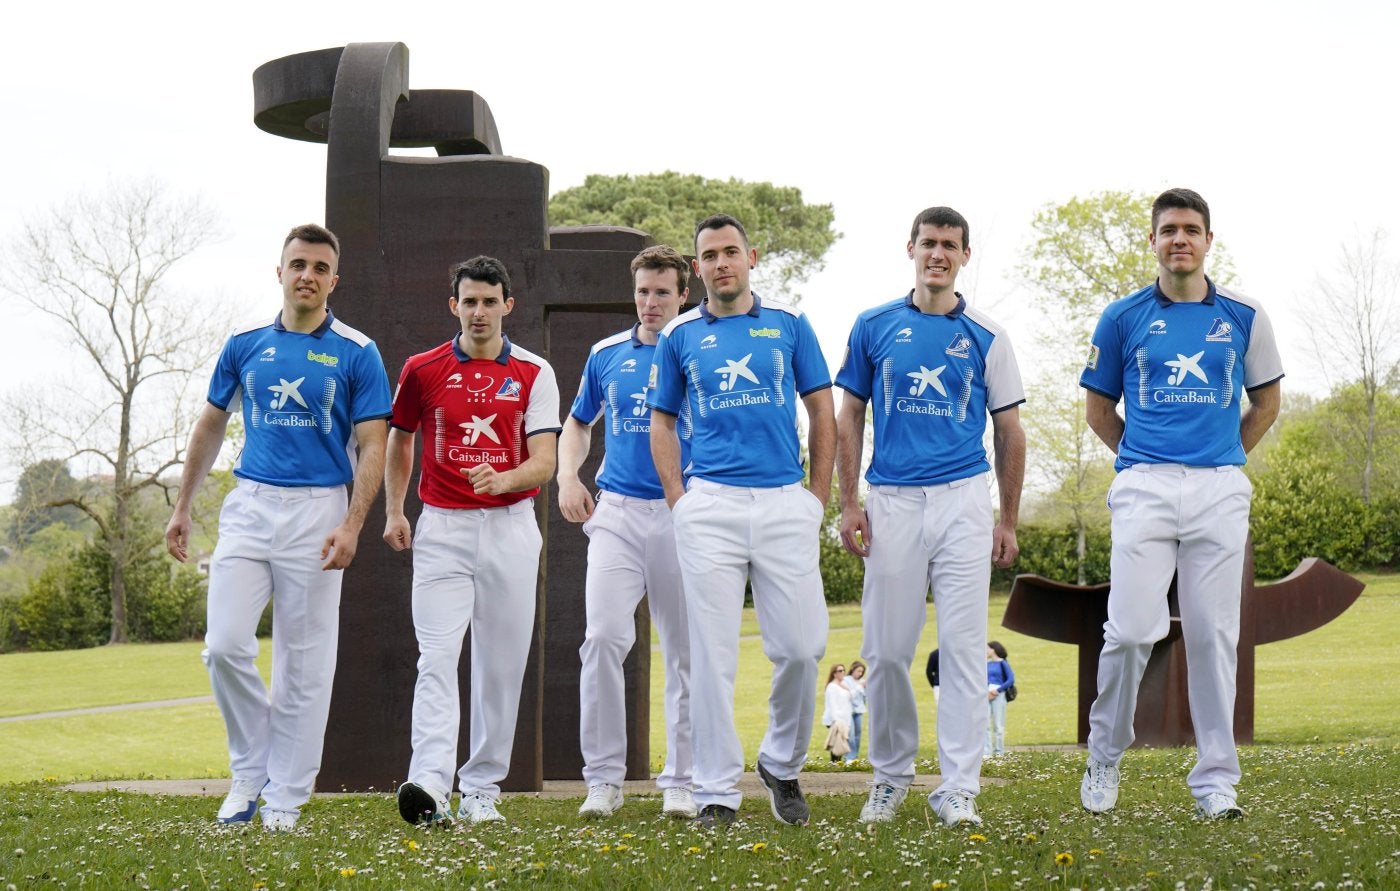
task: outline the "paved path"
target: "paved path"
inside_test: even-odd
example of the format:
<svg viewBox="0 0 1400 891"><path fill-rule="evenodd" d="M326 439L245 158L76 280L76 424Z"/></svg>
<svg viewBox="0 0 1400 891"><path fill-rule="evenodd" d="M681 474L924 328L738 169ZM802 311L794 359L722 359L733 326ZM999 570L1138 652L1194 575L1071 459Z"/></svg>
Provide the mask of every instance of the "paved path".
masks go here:
<svg viewBox="0 0 1400 891"><path fill-rule="evenodd" d="M0 724L32 720L60 718L82 715L161 708L210 703L214 702L212 695L110 705L55 711L33 713L4 717L0 717Z"/></svg>

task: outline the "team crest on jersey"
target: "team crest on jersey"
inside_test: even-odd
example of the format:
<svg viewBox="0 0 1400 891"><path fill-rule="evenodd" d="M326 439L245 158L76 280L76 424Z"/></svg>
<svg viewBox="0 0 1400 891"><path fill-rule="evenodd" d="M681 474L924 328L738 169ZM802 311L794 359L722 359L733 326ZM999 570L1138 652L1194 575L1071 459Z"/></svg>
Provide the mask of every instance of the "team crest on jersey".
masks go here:
<svg viewBox="0 0 1400 891"><path fill-rule="evenodd" d="M495 394L497 399L502 400L519 401L521 397L522 383L508 376L502 384L500 388Z"/></svg>
<svg viewBox="0 0 1400 891"><path fill-rule="evenodd" d="M1100 351L1097 345L1091 344L1086 359L1085 365L1086 369L1092 371L1097 369L1100 356Z"/></svg>
<svg viewBox="0 0 1400 891"><path fill-rule="evenodd" d="M945 354L959 358L968 358L971 346L971 340L964 334L960 332L953 337L951 342L944 350Z"/></svg>
<svg viewBox="0 0 1400 891"><path fill-rule="evenodd" d="M896 332L895 341L897 343L907 343L912 342L912 329L909 327L905 327Z"/></svg>
<svg viewBox="0 0 1400 891"><path fill-rule="evenodd" d="M1167 325L1164 319L1156 319L1149 326L1149 335L1163 335L1167 333Z"/></svg>
<svg viewBox="0 0 1400 891"><path fill-rule="evenodd" d="M1232 324L1216 316L1204 338L1209 342L1231 342L1233 339L1232 334L1233 328Z"/></svg>

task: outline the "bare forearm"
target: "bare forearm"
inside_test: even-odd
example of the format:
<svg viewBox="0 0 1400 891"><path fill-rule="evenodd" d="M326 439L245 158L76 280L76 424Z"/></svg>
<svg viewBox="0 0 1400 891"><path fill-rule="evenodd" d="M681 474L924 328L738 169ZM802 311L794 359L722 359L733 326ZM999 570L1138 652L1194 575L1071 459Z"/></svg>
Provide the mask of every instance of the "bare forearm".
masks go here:
<svg viewBox="0 0 1400 891"><path fill-rule="evenodd" d="M831 391L828 387L804 398L809 418L809 488L825 504L829 496L836 451L836 424Z"/></svg>
<svg viewBox="0 0 1400 891"><path fill-rule="evenodd" d="M578 472L589 453L591 444L590 428L583 425L571 416L566 420L558 442L558 478L561 485L568 483L578 482Z"/></svg>
<svg viewBox="0 0 1400 891"><path fill-rule="evenodd" d="M1024 480L1026 453L1026 440L1023 428L1017 423L994 433L995 466L1000 502L1000 523L1013 527L1018 523L1020 503Z"/></svg>
<svg viewBox="0 0 1400 891"><path fill-rule="evenodd" d="M362 527L365 519L378 493L384 476L386 441L386 424L382 421L371 421L357 425L358 454L351 498L344 523L357 530Z"/></svg>
<svg viewBox="0 0 1400 891"><path fill-rule="evenodd" d="M840 504L843 509L859 507L859 473L864 441L865 403L848 393L843 396L842 406L837 419L837 457L836 466L840 496Z"/></svg>
<svg viewBox="0 0 1400 891"><path fill-rule="evenodd" d="M197 492L210 471L222 447L229 414L215 409L210 405L206 405L205 409L197 419L188 444L181 474L181 484L174 509L176 513L188 513Z"/></svg>
<svg viewBox="0 0 1400 891"><path fill-rule="evenodd" d="M685 491L680 461L680 445L676 430L676 417L654 410L651 417L650 445L654 464L667 501L673 506Z"/></svg>
<svg viewBox="0 0 1400 891"><path fill-rule="evenodd" d="M384 484L386 513L389 518L402 517L407 490L412 471L414 434L393 427L388 434L384 474Z"/></svg>
<svg viewBox="0 0 1400 891"><path fill-rule="evenodd" d="M1086 423L1113 453L1117 456L1125 428L1124 418L1117 413L1117 402L1091 390L1086 390Z"/></svg>
<svg viewBox="0 0 1400 891"><path fill-rule="evenodd" d="M1241 416L1240 432L1242 445L1246 453L1250 452L1259 442L1277 418L1281 407L1281 392L1279 383L1277 382L1249 393L1250 403Z"/></svg>

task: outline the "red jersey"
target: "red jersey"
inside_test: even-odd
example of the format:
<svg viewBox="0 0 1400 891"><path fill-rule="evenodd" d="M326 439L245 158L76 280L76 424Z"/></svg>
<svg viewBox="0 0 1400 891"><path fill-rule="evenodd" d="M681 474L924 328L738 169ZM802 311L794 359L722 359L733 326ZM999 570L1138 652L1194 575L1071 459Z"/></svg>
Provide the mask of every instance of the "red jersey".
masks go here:
<svg viewBox="0 0 1400 891"><path fill-rule="evenodd" d="M435 349L409 357L402 370L393 400L392 425L411 433L422 427L422 465L418 493L423 503L441 508L484 508L506 506L538 494L538 487L496 496L476 494L462 469L485 463L501 472L517 468L528 456L526 437L539 433L559 432L559 393L554 372L546 360L513 344L503 336L503 348L496 359L472 359L460 350L457 337Z"/></svg>

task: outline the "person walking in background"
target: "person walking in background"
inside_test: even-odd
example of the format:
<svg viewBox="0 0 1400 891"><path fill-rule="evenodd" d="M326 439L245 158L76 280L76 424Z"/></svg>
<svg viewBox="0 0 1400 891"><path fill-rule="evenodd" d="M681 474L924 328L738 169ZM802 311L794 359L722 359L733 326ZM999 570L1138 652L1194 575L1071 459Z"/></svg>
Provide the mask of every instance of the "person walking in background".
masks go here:
<svg viewBox="0 0 1400 891"><path fill-rule="evenodd" d="M1118 795L1120 760L1134 739L1133 724L1140 682L1154 645L1170 631L1168 590L1175 573L1187 660L1188 695L1198 758L1187 779L1199 816L1211 819L1241 817L1236 788L1241 773L1233 730L1241 598L1252 487L1241 466L1279 414L1283 368L1271 324L1260 302L1216 286L1203 271L1213 240L1209 207L1200 195L1188 189L1168 189L1153 202L1150 241L1160 268L1155 283L1108 305L1097 323L1080 384L1086 391L1086 422L1114 454L1117 473L1107 493L1111 516L1111 581L1098 674L1098 694L1089 712L1088 760L1080 789L1083 808L1099 814L1114 808Z"/></svg>
<svg viewBox="0 0 1400 891"><path fill-rule="evenodd" d="M915 282L909 293L861 312L849 335L846 356L835 382L844 392L837 423L842 546L866 561L862 597L863 657L869 660L869 703L879 719L867 746L875 777L861 822L891 821L913 782L919 741L918 708L910 674L926 615L930 587L935 604L944 689L938 707L939 785L928 798L928 805L946 826L982 823L976 807L987 717L984 655L992 564L1008 568L1018 556L1016 533L1025 462L1025 436L1018 414L1025 392L1007 331L955 291L957 276L971 257L968 221L951 207L930 207L916 215L906 247ZM865 479L871 487L861 505L860 469L868 413L873 419L872 456ZM994 468L1000 509L995 515L988 486ZM995 458L992 464L983 440L990 420Z"/></svg>
<svg viewBox="0 0 1400 891"><path fill-rule="evenodd" d="M412 751L407 780L397 791L399 814L411 824L447 822L460 734L459 665L465 635L471 634L469 757L455 774L461 795L456 817L474 823L504 821L497 808L501 782L509 771L524 672L535 626L538 568L542 538L533 505L540 488L555 472L560 397L552 367L542 358L512 343L502 332L503 321L516 305L506 267L494 257L477 256L453 267L448 307L461 329L449 341L406 360L395 395L385 474L386 524L383 539L395 550L413 549L412 617L420 653L412 708ZM420 427L424 443L418 492L423 505L415 534L403 510L414 461L414 439Z"/></svg>
<svg viewBox="0 0 1400 891"><path fill-rule="evenodd" d="M852 715L850 741L850 749L844 758L848 763L859 758L859 748L862 735L862 723L867 710L867 700L865 682L866 667L863 662L857 660L852 662L843 682L851 694L852 706Z"/></svg>
<svg viewBox="0 0 1400 891"><path fill-rule="evenodd" d="M845 683L847 675L845 667L838 664L830 669L825 690L825 705L822 721L829 731L824 747L830 752L831 761L835 763L850 752L850 734L853 721L852 696Z"/></svg>
<svg viewBox="0 0 1400 891"><path fill-rule="evenodd" d="M768 726L755 762L776 819L788 824L806 824L811 816L797 778L807 756L816 711L813 695L828 632L828 617L819 565L819 534L830 487L835 435L830 375L810 320L796 308L760 299L749 287L749 274L758 259L739 220L720 213L697 225L694 267L709 294L699 307L681 314L662 330L654 356L646 403L651 409L651 448L658 475L670 507L686 597L691 649L691 698L695 796L702 828L723 828L733 822L742 797L738 784L744 770L744 753L734 721L734 690L746 580L750 580L765 653L773 664ZM799 398L808 412L808 486L796 430ZM683 415L691 424L690 462L683 467L677 422Z"/></svg>
<svg viewBox="0 0 1400 891"><path fill-rule="evenodd" d="M177 500L164 537L171 556L187 561L193 500L218 455L233 411L242 413L246 441L233 470L237 483L222 505L217 546L210 564L204 660L227 732L232 785L216 816L220 823L250 823L263 799L262 824L266 831L293 830L319 771L337 654L342 571L356 555L359 533L381 483L390 404L387 374L374 341L333 316L327 302L338 281L339 242L334 234L317 224L297 226L285 238L277 273L284 301L277 315L233 333L225 344L210 381L206 404L190 437ZM273 604L271 697L256 668L257 626L269 598Z"/></svg>
<svg viewBox="0 0 1400 891"><path fill-rule="evenodd" d="M1007 659L1007 651L999 641L991 641L987 646L987 663L989 720L986 746L984 751L985 757L995 757L1006 753L1004 743L1007 697L1006 692L1015 682L1015 676Z"/></svg>
<svg viewBox="0 0 1400 891"><path fill-rule="evenodd" d="M607 817L623 804L621 786L626 774L627 728L623 663L635 643L635 611L645 594L664 665L666 760L656 782L663 796L662 815L680 818L697 816L691 790L690 649L686 610L671 518L650 452L650 416L644 405L646 385L659 332L677 315L688 297L689 263L675 249L659 244L642 250L631 262L637 323L593 345L559 443L559 506L566 520L582 524L589 541L585 581L586 631L580 654L580 748L588 794L578 813L585 817ZM591 429L603 418L605 457L597 476L597 505L577 475L589 451ZM689 458L689 426L681 437L683 463Z"/></svg>
<svg viewBox="0 0 1400 891"><path fill-rule="evenodd" d="M926 669L926 677L933 690L935 705L939 700L939 650L936 648L930 652L927 662Z"/></svg>

